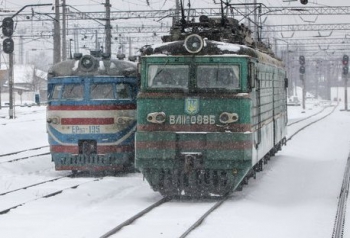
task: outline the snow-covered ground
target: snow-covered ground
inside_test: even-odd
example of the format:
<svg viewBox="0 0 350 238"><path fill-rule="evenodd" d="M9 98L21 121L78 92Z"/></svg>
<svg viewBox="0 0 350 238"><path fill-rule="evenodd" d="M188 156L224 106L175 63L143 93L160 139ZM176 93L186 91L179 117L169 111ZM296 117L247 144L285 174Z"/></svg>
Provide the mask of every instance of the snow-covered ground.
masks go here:
<svg viewBox="0 0 350 238"><path fill-rule="evenodd" d="M0 137L1 139L0 154L3 154L17 151L41 146L48 145L46 130L46 106L33 106L31 107L15 107L15 119L9 119L9 111L8 107L3 107L0 110Z"/></svg>
<svg viewBox="0 0 350 238"><path fill-rule="evenodd" d="M251 179L243 191L235 192L227 202L204 221L204 226L191 233L189 237L228 237L290 238L331 237L344 168L349 154L350 128L350 112L340 111L340 105L332 115L298 134L270 161L263 172L259 173L256 180ZM161 198L159 194L151 190L140 174L129 174L115 177L62 179L60 183L47 184L39 189L35 187L12 195L0 196L0 210L24 202L29 202L0 216L0 237L19 238L92 237L99 237L118 224ZM45 106L39 107L16 107L16 119L8 119L8 108L0 109L0 135L1 139L0 154L47 145L47 139L45 125ZM195 202L173 201L168 205L182 208L188 206L188 210L179 209L177 216L169 216L161 209L153 211L147 218L137 221L112 237L179 237L201 211L209 202ZM0 163L0 194L31 183L56 177L67 173L55 171L49 155L44 155L37 158L14 163ZM320 107L309 105L305 112L299 107L289 107L289 115L290 121L305 117L319 111ZM39 196L52 192L59 186L67 189L57 196L35 200ZM68 188L76 184L82 184L75 189Z"/></svg>

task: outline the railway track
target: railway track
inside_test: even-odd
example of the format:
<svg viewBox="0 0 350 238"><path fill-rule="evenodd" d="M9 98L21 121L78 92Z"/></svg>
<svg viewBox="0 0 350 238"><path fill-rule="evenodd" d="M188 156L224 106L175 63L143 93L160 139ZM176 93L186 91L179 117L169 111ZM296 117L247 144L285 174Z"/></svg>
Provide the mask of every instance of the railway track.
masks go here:
<svg viewBox="0 0 350 238"><path fill-rule="evenodd" d="M101 236L100 238L115 237L119 237L119 235L123 236L124 235L118 233L124 228L128 227L129 225L142 218L144 218L157 208L163 205L168 203L173 200L169 198L163 198L140 212L132 216L109 231ZM292 123L288 126L294 125L294 127L304 121L303 125L299 125L297 129L289 136L287 140L291 140L295 136L303 130L312 125L324 119L333 113L336 108L337 107L333 107L330 111L325 113L325 109L324 109L317 113L310 116L305 119L299 120ZM218 208L228 200L232 195L226 196L220 199L202 213L203 214L190 225L188 226L187 230L183 231L178 237L183 238L187 237L191 232L202 225L204 220L208 217ZM172 217L174 213L169 212L169 213L163 211L162 214L168 214L167 216ZM136 229L140 232L140 227ZM130 237L130 232L126 236ZM197 204L191 204L192 207ZM313 118L315 120L309 120ZM148 220L153 220L152 218Z"/></svg>
<svg viewBox="0 0 350 238"><path fill-rule="evenodd" d="M47 144L46 146L42 146L28 149L18 151L2 154L0 154L0 157L3 157L12 155L19 154L25 152L40 150L41 149L50 147Z"/></svg>
<svg viewBox="0 0 350 238"><path fill-rule="evenodd" d="M54 178L43 181L36 183L35 183L18 188L8 191L0 193L0 197L5 195L9 194L22 190L26 190L26 189L41 185L43 184L52 182L66 178L72 178L80 175L78 174L80 173L76 174L77 173L73 174L74 173L64 176Z"/></svg>
<svg viewBox="0 0 350 238"><path fill-rule="evenodd" d="M325 108L319 112L309 116L305 118L294 122L290 124L288 124L288 129L291 128L292 125L297 125L299 123L304 122L318 115L320 115L321 116L309 122L306 122L306 124L299 127L292 132L291 135L288 136L287 141L291 140L293 137L302 131L306 128L324 119L330 115L335 112L336 107L333 107L331 111L323 115L320 113L323 113L324 112L326 108ZM328 108L330 108L329 106Z"/></svg>
<svg viewBox="0 0 350 238"><path fill-rule="evenodd" d="M327 107L323 107L323 109L319 111L318 112L311 115L307 117L305 117L301 119L297 120L287 124L287 126L292 126L290 125L296 124L309 119L318 115L324 112Z"/></svg>
<svg viewBox="0 0 350 238"><path fill-rule="evenodd" d="M67 190L74 189L82 185L93 182L101 180L101 178L97 178L88 180L84 179L84 181L80 182L75 179L71 181L64 181L60 184L51 184L53 183L63 179L65 177L54 179L39 183L30 185L22 188L0 194L2 196L12 196L12 199L7 198L6 201L2 201L0 196L0 215L6 214L12 210L38 200L55 196ZM45 187L49 183L51 185ZM36 187L34 192L33 187Z"/></svg>
<svg viewBox="0 0 350 238"><path fill-rule="evenodd" d="M101 236L100 238L107 238L115 234L123 228L131 224L138 219L142 217L154 209L171 200L170 198L165 197L163 198L151 205L140 212L134 215L128 219L121 223L116 226L106 233Z"/></svg>
<svg viewBox="0 0 350 238"><path fill-rule="evenodd" d="M48 147L50 146L40 146L42 147L38 147L22 150L13 152L2 154L0 156L0 164L9 163L24 160L31 158L35 158L36 157L45 155L49 155L51 153L48 151ZM22 155L23 153L24 155L24 156Z"/></svg>
<svg viewBox="0 0 350 238"><path fill-rule="evenodd" d="M128 226L137 220L143 218L152 211L154 211L157 207L158 209L163 205L162 209L163 209L161 213L167 214L171 214L178 213L181 217L188 209L188 202L191 203L192 209L199 209L196 207L204 207L202 215L198 215L199 219L195 220L192 225L189 225L187 230L183 231L179 231L179 237L183 238L186 237L201 224L204 220L208 216L225 202L230 196L226 196L221 198L212 205L214 203L211 201L200 203L194 203L191 200L187 201L177 201L167 197L165 197L151 205L145 209L129 218L101 236L99 238L117 237L122 236L123 238L123 234L119 234L120 231ZM144 227L149 227L148 222L144 220L139 222L144 223L142 227L137 229L142 231L142 228L148 229ZM181 205L179 206L172 206L168 204L172 201L176 203ZM164 207L165 203L169 205L168 207ZM166 230L166 227L161 227L161 229ZM131 234L125 235L129 237Z"/></svg>
<svg viewBox="0 0 350 238"><path fill-rule="evenodd" d="M120 233L122 236L126 230L133 229L138 229L139 225L144 220L152 220L148 218L153 212L158 213L158 209L164 209L164 205L169 204L173 204L174 200L170 200L169 198L164 198L141 211L145 214L136 214L123 222L118 224L113 229L101 236L102 237L119 237ZM204 220L214 211L223 204L230 197L226 197L219 200L214 203L209 204L207 209L202 209L202 213L197 215L198 219L192 219L196 221L190 223L186 223L182 230L178 235L173 237L186 237L193 231L202 225ZM0 209L0 214L4 215L11 211L11 210L24 205L31 202L47 197L52 197L61 193L67 190L76 188L82 184L73 184L69 187L67 183L64 188L53 191L48 192L42 196L29 199L25 202L17 202L17 203ZM322 117L322 119L316 118L310 117L308 122L305 120L301 120L297 122L293 123L295 128L297 125L299 128L304 127L291 136L289 140L301 131L307 127L303 124L307 124L311 125L315 123L315 120L309 121L312 119L321 120L326 117L330 115L334 110L326 115L318 114L320 118ZM18 193L20 190L25 191L29 189L24 188L16 189ZM194 207L197 203L192 203L186 207ZM18 153L12 153L8 156L17 156L20 152ZM10 195L10 193L17 194L15 191L10 192L5 196ZM171 212L169 214L165 215L165 217L172 216ZM85 179L85 183L92 182ZM0 157L5 157L5 155L0 155ZM179 201L175 201L175 204L180 202ZM29 151L38 151L33 149ZM49 179L46 183L50 183ZM134 226L127 226L131 224ZM12 160L16 161L16 158ZM0 194L1 196L6 194ZM0 202L2 197L0 196ZM187 209L183 210L186 212Z"/></svg>
<svg viewBox="0 0 350 238"><path fill-rule="evenodd" d="M344 229L346 214L346 205L348 197L350 180L350 154L349 154L347 162L344 173L343 180L340 193L339 195L337 209L334 226L333 229L332 238L343 238L344 233Z"/></svg>

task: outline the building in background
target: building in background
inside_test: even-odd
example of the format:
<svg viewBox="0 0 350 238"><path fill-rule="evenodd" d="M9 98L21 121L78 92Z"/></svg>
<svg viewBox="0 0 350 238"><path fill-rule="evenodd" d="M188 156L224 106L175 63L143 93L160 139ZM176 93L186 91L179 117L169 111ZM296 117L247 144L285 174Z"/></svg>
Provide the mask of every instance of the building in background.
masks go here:
<svg viewBox="0 0 350 238"><path fill-rule="evenodd" d="M15 105L30 105L37 102L38 98L40 102L45 102L47 98L47 83L46 85L47 72L38 69L33 65L20 65L16 64L14 67L14 89L13 87L14 94L13 96ZM8 75L8 69L0 69L0 83L1 101L1 105L6 105L9 101Z"/></svg>

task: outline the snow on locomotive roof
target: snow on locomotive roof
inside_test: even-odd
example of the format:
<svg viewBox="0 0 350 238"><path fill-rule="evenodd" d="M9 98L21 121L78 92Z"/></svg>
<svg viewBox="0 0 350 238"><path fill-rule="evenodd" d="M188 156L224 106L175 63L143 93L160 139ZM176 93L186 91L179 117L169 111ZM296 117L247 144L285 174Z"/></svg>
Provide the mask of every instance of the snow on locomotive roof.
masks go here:
<svg viewBox="0 0 350 238"><path fill-rule="evenodd" d="M86 55L79 58L66 60L53 65L50 69L48 73L48 78L64 76L97 76L95 75L104 76L128 76L135 77L137 74L137 67L136 63L130 61L126 61L117 59L104 59L98 58L90 55Z"/></svg>
<svg viewBox="0 0 350 238"><path fill-rule="evenodd" d="M235 52L239 52L242 46L243 47L247 47L243 45L233 44L222 42L214 41L212 41L216 43L218 48L223 51L228 50L226 51Z"/></svg>
<svg viewBox="0 0 350 238"><path fill-rule="evenodd" d="M256 58L259 62L268 64L272 64L280 67L284 67L284 63L279 59L257 49L244 45L233 43L222 42L213 40L203 39L204 43L201 51L195 54L197 58L210 55L220 55L220 57L249 57ZM185 48L185 40L180 40L178 41L168 42L160 44L150 45L145 46L141 51L142 55L147 55L148 57L171 56L190 55L194 55L194 54L187 52Z"/></svg>

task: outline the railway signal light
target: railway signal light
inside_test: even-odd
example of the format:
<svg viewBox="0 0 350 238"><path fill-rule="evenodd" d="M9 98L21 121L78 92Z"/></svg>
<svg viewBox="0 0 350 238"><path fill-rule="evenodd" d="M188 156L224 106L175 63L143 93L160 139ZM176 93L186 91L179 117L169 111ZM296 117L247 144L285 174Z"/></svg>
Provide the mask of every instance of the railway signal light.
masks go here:
<svg viewBox="0 0 350 238"><path fill-rule="evenodd" d="M2 31L3 35L7 37L11 37L14 31L14 22L12 18L13 17L7 17L3 19L2 24Z"/></svg>
<svg viewBox="0 0 350 238"><path fill-rule="evenodd" d="M6 38L5 40L4 38L3 45L3 50L5 53L9 54L13 53L14 49L14 43L12 39L10 38Z"/></svg>
<svg viewBox="0 0 350 238"><path fill-rule="evenodd" d="M348 66L349 62L349 56L347 55L343 55L342 63L343 65L343 74L346 75L347 75L349 70Z"/></svg>

